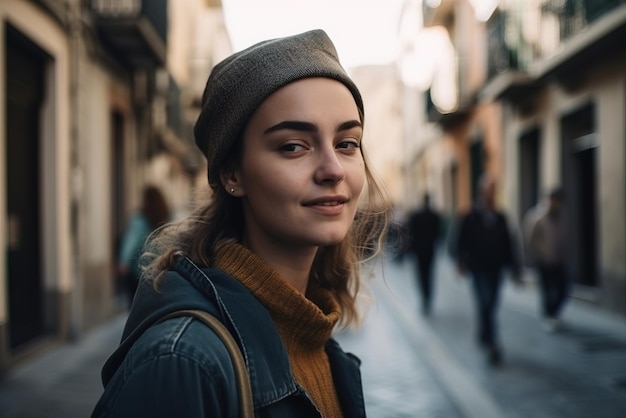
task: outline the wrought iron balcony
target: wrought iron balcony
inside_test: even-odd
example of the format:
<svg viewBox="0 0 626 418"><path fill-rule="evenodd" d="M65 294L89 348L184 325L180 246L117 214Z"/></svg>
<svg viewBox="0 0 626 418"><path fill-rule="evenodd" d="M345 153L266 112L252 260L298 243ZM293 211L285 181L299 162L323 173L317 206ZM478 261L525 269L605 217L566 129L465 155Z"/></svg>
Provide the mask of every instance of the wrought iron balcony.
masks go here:
<svg viewBox="0 0 626 418"><path fill-rule="evenodd" d="M521 71L526 70L531 62L535 59L534 46L520 37L512 39L510 33L521 33L521 28L517 25L518 19L504 11L496 13L488 23L488 42L487 47L488 55L487 76L489 80L501 73L509 71Z"/></svg>
<svg viewBox="0 0 626 418"><path fill-rule="evenodd" d="M165 62L167 35L167 0L91 0L89 4L97 32L103 44L121 61L130 68L152 68L163 66Z"/></svg>
<svg viewBox="0 0 626 418"><path fill-rule="evenodd" d="M614 53L623 51L623 45L626 38L626 0L546 0L538 10L531 5L514 11L502 10L492 16L488 24L488 52L487 75L488 81L483 95L492 98L522 91L539 83L549 75L554 75L566 82L572 69L591 61L602 59Z"/></svg>
<svg viewBox="0 0 626 418"><path fill-rule="evenodd" d="M622 4L626 4L626 0L546 0L542 5L541 9L542 19L542 24L549 20L555 21L557 24L555 29L558 33L559 40L564 41L583 30L595 21L616 8Z"/></svg>

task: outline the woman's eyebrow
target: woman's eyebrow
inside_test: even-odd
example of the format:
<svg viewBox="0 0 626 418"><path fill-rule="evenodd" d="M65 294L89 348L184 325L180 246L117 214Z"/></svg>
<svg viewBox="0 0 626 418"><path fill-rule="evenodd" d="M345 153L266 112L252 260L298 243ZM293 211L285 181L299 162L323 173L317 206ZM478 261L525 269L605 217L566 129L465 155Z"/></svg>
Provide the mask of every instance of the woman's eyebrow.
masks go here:
<svg viewBox="0 0 626 418"><path fill-rule="evenodd" d="M339 125L339 126L337 130L338 132L351 129L357 127L362 128L362 124L360 121L356 120L350 120Z"/></svg>
<svg viewBox="0 0 626 418"><path fill-rule="evenodd" d="M264 131L264 134L275 132L281 130L290 130L306 132L317 132L318 130L317 126L313 123L301 121L284 121L270 127ZM338 126L337 131L338 132L351 129L357 127L362 127L362 123L357 120L351 120L342 123Z"/></svg>
<svg viewBox="0 0 626 418"><path fill-rule="evenodd" d="M315 132L319 129L312 123L300 121L284 121L270 127L264 131L264 134L275 132L281 130L291 130L309 132Z"/></svg>

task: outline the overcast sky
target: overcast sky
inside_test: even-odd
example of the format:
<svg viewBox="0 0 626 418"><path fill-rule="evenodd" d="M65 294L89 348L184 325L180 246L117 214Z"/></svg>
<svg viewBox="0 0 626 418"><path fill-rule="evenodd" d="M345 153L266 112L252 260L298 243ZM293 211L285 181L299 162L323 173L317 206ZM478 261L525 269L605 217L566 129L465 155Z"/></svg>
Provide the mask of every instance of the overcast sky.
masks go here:
<svg viewBox="0 0 626 418"><path fill-rule="evenodd" d="M343 65L348 68L364 65L387 64L393 62L397 55L399 18L403 0L226 0L222 0L228 30L235 50L240 50L259 41L293 34L316 28L324 29L334 42Z"/></svg>

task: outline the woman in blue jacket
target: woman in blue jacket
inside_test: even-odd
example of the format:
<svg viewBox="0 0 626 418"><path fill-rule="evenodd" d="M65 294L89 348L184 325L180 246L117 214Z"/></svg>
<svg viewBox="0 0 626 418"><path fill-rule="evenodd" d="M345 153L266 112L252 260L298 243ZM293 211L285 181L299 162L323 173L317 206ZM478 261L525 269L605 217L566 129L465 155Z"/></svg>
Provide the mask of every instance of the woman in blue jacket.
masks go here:
<svg viewBox="0 0 626 418"><path fill-rule="evenodd" d="M168 205L164 195L157 186L147 185L142 189L142 197L141 208L131 218L127 229L121 241L118 260L118 274L127 293L129 305L132 303L142 272L141 256L146 240L153 231L161 227L170 220L170 213Z"/></svg>
<svg viewBox="0 0 626 418"><path fill-rule="evenodd" d="M210 202L198 208L189 218L161 229L147 248L152 261L142 279L124 331L122 343L103 368L104 393L94 411L93 417L240 417L237 384L230 357L219 337L208 327L193 317L181 317L158 322L164 315L182 309L199 309L213 314L228 328L244 358L251 385L255 416L261 417L365 417L358 358L343 352L331 335L337 324L349 324L358 319L355 298L359 283L359 263L380 246L386 228L387 204L370 173L362 148L364 109L360 93L339 62L335 48L323 30L316 30L292 36L261 42L222 61L211 72L203 95L202 108L194 129L195 140L207 158ZM359 199L363 187L368 187L368 205L362 205Z"/></svg>

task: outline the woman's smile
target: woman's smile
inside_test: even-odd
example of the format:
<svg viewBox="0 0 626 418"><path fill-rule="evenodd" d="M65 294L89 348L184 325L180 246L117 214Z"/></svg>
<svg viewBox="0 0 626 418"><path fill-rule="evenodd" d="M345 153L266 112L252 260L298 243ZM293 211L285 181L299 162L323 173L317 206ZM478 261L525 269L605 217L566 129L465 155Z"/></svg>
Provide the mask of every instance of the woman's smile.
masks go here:
<svg viewBox="0 0 626 418"><path fill-rule="evenodd" d="M303 206L312 209L317 213L325 215L336 215L341 214L344 209L344 205L348 202L348 199L344 197L334 197L330 196L328 197L323 197L311 200L312 201L305 202Z"/></svg>

